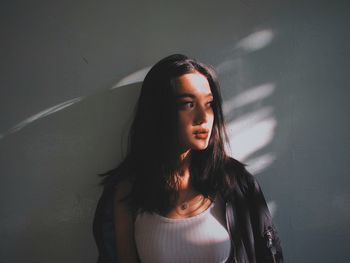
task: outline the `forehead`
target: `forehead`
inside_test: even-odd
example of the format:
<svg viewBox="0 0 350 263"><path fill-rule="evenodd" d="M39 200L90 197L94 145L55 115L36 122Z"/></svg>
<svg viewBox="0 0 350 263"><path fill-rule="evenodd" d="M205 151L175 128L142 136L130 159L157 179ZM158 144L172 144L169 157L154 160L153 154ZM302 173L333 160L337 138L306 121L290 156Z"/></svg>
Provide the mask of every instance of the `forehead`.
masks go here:
<svg viewBox="0 0 350 263"><path fill-rule="evenodd" d="M209 83L206 77L200 73L196 72L192 73L190 73L182 75L181 76L174 79L173 82L174 90L176 95L179 95L184 93L188 93L199 96L211 94L211 91Z"/></svg>

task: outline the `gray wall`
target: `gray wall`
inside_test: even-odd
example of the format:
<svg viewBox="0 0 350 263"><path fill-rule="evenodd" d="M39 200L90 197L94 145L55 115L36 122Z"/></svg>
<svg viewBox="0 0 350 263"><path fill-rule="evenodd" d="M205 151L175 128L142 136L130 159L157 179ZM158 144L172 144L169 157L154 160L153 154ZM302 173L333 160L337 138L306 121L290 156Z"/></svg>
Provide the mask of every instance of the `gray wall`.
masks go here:
<svg viewBox="0 0 350 263"><path fill-rule="evenodd" d="M194 1L118 1L3 1L1 9L0 142L1 177L0 182L0 253L2 262L94 262L97 254L91 231L92 218L96 203L101 192L96 175L113 167L119 162L124 150L127 131L145 70L161 58L171 53L182 52L216 67L221 81L225 114L228 123L232 155L248 164L262 186L283 242L286 262L342 262L347 255L350 238L350 200L348 167L350 143L348 70L349 66L349 5L344 1L267 1L203 1Z"/></svg>

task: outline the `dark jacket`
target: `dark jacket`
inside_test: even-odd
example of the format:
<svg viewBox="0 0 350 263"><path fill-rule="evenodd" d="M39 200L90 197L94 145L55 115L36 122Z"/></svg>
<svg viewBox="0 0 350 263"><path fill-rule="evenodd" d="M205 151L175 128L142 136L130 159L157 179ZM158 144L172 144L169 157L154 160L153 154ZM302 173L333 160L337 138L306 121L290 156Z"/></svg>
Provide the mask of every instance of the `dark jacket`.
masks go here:
<svg viewBox="0 0 350 263"><path fill-rule="evenodd" d="M253 176L246 172L237 179L237 186L235 191L228 198L224 198L226 205L226 220L227 226L231 239L231 254L228 262L241 263L266 263L283 262L283 257L280 242L264 197L259 185ZM113 218L113 192L105 188L99 201L96 209L93 226L94 237L99 251L98 263L117 263L115 252L116 244L115 245Z"/></svg>
<svg viewBox="0 0 350 263"><path fill-rule="evenodd" d="M226 219L227 227L231 237L232 246L229 262L242 263L259 263L276 262L283 263L283 257L281 243L275 227L272 221L272 218L267 206L264 196L258 183L254 177L247 172L242 177L238 179L238 186L234 192L225 200L226 204Z"/></svg>

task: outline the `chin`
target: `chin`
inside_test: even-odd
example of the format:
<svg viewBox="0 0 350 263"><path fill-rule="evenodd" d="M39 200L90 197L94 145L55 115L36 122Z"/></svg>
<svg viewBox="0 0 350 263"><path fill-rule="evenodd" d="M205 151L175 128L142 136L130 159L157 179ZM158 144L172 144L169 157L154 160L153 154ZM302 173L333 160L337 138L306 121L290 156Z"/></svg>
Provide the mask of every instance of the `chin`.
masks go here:
<svg viewBox="0 0 350 263"><path fill-rule="evenodd" d="M197 151L204 150L208 147L208 143L195 143L197 144L193 144L191 148L194 150L199 150Z"/></svg>

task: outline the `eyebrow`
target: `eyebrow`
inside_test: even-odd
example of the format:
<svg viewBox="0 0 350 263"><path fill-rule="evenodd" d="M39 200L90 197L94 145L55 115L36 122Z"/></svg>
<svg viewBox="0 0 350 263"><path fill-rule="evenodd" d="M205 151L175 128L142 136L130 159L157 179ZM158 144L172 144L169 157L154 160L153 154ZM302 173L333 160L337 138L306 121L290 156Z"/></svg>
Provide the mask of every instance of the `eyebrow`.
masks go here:
<svg viewBox="0 0 350 263"><path fill-rule="evenodd" d="M182 98L187 97L193 98L197 97L193 94L189 93L182 93L180 94L176 94L176 98ZM206 97L213 97L212 93L209 93L204 96Z"/></svg>

